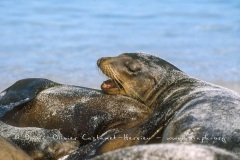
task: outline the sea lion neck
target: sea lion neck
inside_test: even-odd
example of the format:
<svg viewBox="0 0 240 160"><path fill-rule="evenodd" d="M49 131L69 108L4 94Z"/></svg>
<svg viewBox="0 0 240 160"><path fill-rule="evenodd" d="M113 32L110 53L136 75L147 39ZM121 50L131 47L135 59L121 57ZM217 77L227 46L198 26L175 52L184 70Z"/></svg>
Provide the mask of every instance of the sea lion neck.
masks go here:
<svg viewBox="0 0 240 160"><path fill-rule="evenodd" d="M174 95L174 93L180 90L180 88L190 82L189 77L184 72L177 70L167 70L164 76L158 76L161 78L158 78L157 83L151 91L151 95L148 96L148 98L146 98L146 102L145 104L154 110L160 104L164 102L168 99L169 96L167 95Z"/></svg>

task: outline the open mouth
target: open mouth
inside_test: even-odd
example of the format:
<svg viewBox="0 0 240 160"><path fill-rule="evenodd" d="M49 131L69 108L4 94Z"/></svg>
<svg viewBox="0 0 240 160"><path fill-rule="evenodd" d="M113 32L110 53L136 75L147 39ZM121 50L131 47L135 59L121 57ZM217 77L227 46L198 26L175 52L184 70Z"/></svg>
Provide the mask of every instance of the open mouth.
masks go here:
<svg viewBox="0 0 240 160"><path fill-rule="evenodd" d="M104 81L101 86L102 91L109 94L119 94L120 92L123 88L121 84L115 80L111 79L107 79L109 80Z"/></svg>
<svg viewBox="0 0 240 160"><path fill-rule="evenodd" d="M123 87L122 82L117 79L116 80L117 74L111 69L112 68L107 65L104 66L101 62L103 60L100 60L102 59L98 60L98 66L104 75L105 75L110 78L111 79L109 79L105 81L104 80L102 84L101 85L101 89L104 93L111 94L120 94L125 92Z"/></svg>
<svg viewBox="0 0 240 160"><path fill-rule="evenodd" d="M122 85L115 80L111 79L107 79L109 80L104 81L101 86L102 89L113 89L114 88L123 89Z"/></svg>
<svg viewBox="0 0 240 160"><path fill-rule="evenodd" d="M111 79L104 81L101 86L102 89L106 89L117 88L116 83Z"/></svg>

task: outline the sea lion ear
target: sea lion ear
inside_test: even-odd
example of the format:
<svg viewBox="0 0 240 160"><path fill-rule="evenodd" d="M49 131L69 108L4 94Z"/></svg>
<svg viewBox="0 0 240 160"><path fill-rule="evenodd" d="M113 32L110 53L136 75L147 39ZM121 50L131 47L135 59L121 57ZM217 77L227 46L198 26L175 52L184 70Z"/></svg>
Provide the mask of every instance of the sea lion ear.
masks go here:
<svg viewBox="0 0 240 160"><path fill-rule="evenodd" d="M141 68L142 68L140 63L139 62L135 62L127 61L125 63L126 68L127 66L128 71L133 72L133 73L141 70Z"/></svg>

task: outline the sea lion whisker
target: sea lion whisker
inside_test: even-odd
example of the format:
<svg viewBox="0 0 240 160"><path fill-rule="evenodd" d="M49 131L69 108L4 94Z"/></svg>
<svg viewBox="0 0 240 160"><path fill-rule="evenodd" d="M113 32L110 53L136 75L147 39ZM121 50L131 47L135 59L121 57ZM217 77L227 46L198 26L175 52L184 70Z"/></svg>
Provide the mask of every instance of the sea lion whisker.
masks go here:
<svg viewBox="0 0 240 160"><path fill-rule="evenodd" d="M128 90L132 90L130 91L138 98L142 101L145 102L145 99L136 92L135 91L130 85L126 84L124 84L128 86L126 87L130 89ZM122 84L123 80L119 77L121 76L118 76L118 75L115 71L111 69L112 71L113 72L114 72L115 77L114 77L118 82L119 84L120 82L121 86L123 86L124 89L124 86Z"/></svg>
<svg viewBox="0 0 240 160"><path fill-rule="evenodd" d="M103 77L107 78L109 77L105 74L98 68L98 70Z"/></svg>
<svg viewBox="0 0 240 160"><path fill-rule="evenodd" d="M106 65L106 67L105 65L102 71L105 75L105 77L106 75L109 79L110 77L115 85L115 88L116 86L119 90L123 89L123 87L121 81L119 81L117 77L118 77L116 73L110 68L112 67L110 67Z"/></svg>
<svg viewBox="0 0 240 160"><path fill-rule="evenodd" d="M144 102L147 100L145 99L136 92L131 86L126 83L123 85L124 80L121 77L117 72L113 70L114 69L110 67L112 66L106 65L102 67L102 72L107 76L113 80L116 85L116 87L120 89L121 91L122 89L126 92L125 88L127 87L129 91L130 89L131 93L143 102Z"/></svg>
<svg viewBox="0 0 240 160"><path fill-rule="evenodd" d="M123 88L122 82L120 81L118 77L119 77L117 73L113 70L111 69L113 68L109 68L110 72L111 71L113 78L113 80L118 88L120 89ZM122 86L122 87L121 88L121 86Z"/></svg>
<svg viewBox="0 0 240 160"><path fill-rule="evenodd" d="M117 73L110 67L109 66L109 70L112 74L111 73L111 77L114 81L115 82L116 82L117 87L120 89L124 89L124 87L122 83L122 80L118 74L119 73ZM119 86L120 84L121 86L122 87Z"/></svg>

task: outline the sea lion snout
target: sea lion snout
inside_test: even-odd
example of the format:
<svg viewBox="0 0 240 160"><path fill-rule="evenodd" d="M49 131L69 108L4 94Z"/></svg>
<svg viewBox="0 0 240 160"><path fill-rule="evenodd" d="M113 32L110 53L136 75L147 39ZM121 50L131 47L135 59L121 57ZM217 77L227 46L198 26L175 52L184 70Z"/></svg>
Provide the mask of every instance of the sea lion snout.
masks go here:
<svg viewBox="0 0 240 160"><path fill-rule="evenodd" d="M97 66L99 67L101 64L104 58L99 58L97 61Z"/></svg>
<svg viewBox="0 0 240 160"><path fill-rule="evenodd" d="M99 58L97 61L97 66L99 67L105 63L109 62L112 58L113 57L101 57L103 58Z"/></svg>

